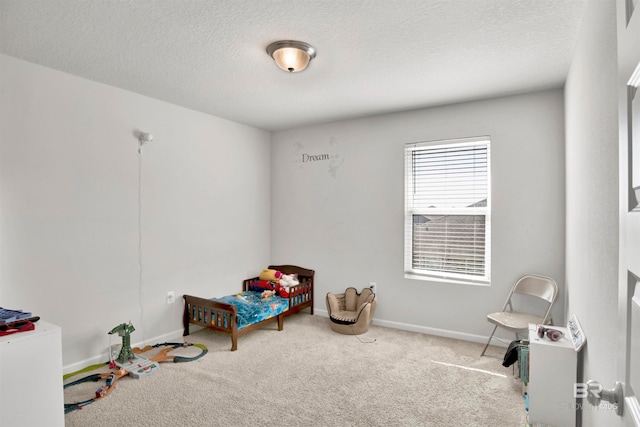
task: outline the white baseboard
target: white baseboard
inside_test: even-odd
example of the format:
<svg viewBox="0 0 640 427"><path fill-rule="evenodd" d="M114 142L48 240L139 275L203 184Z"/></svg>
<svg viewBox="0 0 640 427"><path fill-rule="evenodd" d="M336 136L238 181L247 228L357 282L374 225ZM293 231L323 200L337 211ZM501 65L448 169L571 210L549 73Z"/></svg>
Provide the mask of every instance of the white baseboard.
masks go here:
<svg viewBox="0 0 640 427"><path fill-rule="evenodd" d="M456 339L464 341L486 344L486 343L490 336L471 334L455 331L429 327L398 322L383 320L374 318L372 322L374 325L420 333L437 336ZM507 348L508 344L497 339L492 340L492 345ZM315 308L314 313L328 318L328 312L325 310Z"/></svg>
<svg viewBox="0 0 640 427"><path fill-rule="evenodd" d="M63 366L63 374L66 374L78 371L86 367L102 363L105 363L109 361L109 348L106 348L103 353L71 364ZM143 347L151 343L150 345L167 342L181 342L182 340L183 328L157 337L148 339L144 342L132 343L132 347Z"/></svg>
<svg viewBox="0 0 640 427"><path fill-rule="evenodd" d="M374 318L373 323L375 325L402 330L449 338L458 339L464 341L480 343L485 344L489 337L481 335L471 334L455 331L397 322L378 319ZM106 363L109 358L108 349L105 349L104 353L63 367L63 374L74 372L95 364ZM183 328L142 342L132 344L132 347L142 347L150 343L154 344L158 343L182 340ZM325 310L314 308L314 314L329 318L327 310ZM509 344L496 339L491 344L506 348ZM191 333L201 329L191 325L192 328Z"/></svg>

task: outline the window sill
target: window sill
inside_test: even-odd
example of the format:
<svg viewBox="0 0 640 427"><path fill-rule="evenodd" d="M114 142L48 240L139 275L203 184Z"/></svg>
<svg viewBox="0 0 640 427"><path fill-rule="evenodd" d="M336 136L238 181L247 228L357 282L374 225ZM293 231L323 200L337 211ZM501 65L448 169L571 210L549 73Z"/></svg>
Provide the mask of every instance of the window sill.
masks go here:
<svg viewBox="0 0 640 427"><path fill-rule="evenodd" d="M404 272L404 278L406 279L432 282L452 284L470 285L477 286L491 286L491 282L485 279L467 280L463 279L447 277L435 276L424 275Z"/></svg>

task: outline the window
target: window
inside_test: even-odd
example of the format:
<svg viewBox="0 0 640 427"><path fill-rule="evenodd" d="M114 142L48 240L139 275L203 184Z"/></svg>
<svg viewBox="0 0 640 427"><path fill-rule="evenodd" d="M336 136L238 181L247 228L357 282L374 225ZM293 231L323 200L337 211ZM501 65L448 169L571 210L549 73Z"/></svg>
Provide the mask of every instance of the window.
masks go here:
<svg viewBox="0 0 640 427"><path fill-rule="evenodd" d="M414 143L405 145L405 277L423 279L435 278L466 283L488 283L490 279L490 141L488 137L480 137L443 141Z"/></svg>

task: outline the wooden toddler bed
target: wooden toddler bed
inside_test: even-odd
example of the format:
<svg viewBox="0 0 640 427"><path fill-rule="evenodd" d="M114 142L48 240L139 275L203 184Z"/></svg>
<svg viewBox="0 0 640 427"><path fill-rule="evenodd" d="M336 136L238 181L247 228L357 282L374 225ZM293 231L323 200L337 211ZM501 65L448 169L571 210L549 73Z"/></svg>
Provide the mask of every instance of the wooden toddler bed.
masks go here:
<svg viewBox="0 0 640 427"><path fill-rule="evenodd" d="M243 292L236 295L213 299L209 299L188 295L183 296L185 301L183 321L184 329L184 336L189 335L189 325L192 324L230 335L232 343L231 351L237 350L237 340L239 336L273 322L278 322L278 331L283 330L283 318L310 307L310 314L313 315L314 288L314 271L293 265L274 265L267 268L277 270L285 274L297 274L299 284L289 288L289 298L284 298L275 295L265 298L260 298L260 292L251 290L253 285L258 281L259 277L243 280Z"/></svg>

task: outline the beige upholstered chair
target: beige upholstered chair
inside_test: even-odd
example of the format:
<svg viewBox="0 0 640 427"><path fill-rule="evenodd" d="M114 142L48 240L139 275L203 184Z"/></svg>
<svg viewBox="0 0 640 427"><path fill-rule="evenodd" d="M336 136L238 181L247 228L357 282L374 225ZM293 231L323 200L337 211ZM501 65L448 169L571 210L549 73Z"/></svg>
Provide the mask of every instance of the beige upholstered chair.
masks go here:
<svg viewBox="0 0 640 427"><path fill-rule="evenodd" d="M376 307L375 295L370 288L364 288L359 294L354 287L348 287L344 293L338 294L328 293L326 297L326 304L332 330L336 332L344 334L357 335L367 332L370 324L371 324Z"/></svg>

